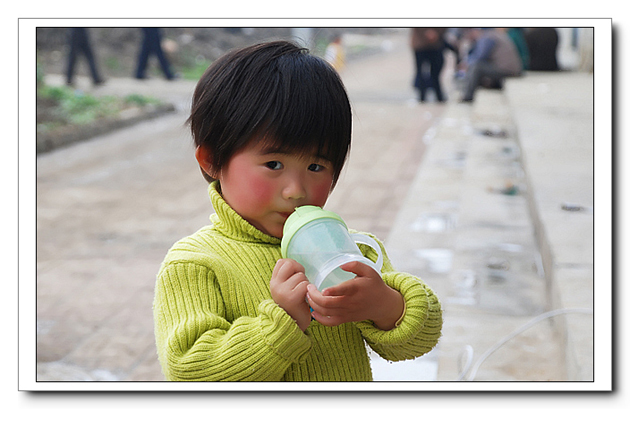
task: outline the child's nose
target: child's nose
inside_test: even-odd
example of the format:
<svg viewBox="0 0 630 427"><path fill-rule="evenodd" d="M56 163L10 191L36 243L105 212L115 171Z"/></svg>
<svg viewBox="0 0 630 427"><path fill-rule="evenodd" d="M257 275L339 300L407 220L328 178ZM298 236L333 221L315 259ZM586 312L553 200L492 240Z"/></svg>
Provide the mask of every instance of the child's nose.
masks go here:
<svg viewBox="0 0 630 427"><path fill-rule="evenodd" d="M302 182L299 178L295 178L288 180L284 188L283 192L283 196L287 199L300 199L306 197L306 191L304 186Z"/></svg>

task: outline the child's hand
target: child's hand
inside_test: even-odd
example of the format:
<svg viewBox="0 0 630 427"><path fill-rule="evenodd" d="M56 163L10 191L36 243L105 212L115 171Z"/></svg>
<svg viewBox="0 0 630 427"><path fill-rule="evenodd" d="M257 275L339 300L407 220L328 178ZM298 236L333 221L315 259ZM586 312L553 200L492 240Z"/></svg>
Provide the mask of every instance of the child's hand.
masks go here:
<svg viewBox="0 0 630 427"><path fill-rule="evenodd" d="M370 267L360 262L356 261L341 266L343 270L355 273L357 277L320 292L314 285L309 284L307 296L310 305L313 309L312 317L319 322L327 326L335 326L343 323L355 321L372 320L377 327L382 330L389 330L394 328L396 322L402 315L404 308L404 300L400 293L386 285L378 273Z"/></svg>
<svg viewBox="0 0 630 427"><path fill-rule="evenodd" d="M305 275L303 266L296 261L291 259L279 259L275 265L270 282L270 289L273 300L291 316L295 320L302 331L306 330L311 321L311 314L310 309L306 301L307 286L309 282Z"/></svg>

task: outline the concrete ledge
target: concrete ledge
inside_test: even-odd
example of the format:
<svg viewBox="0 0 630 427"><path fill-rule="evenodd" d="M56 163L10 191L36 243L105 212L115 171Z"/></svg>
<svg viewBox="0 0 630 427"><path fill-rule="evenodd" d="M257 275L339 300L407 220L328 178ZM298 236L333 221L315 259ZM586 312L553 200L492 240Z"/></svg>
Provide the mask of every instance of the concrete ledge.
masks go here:
<svg viewBox="0 0 630 427"><path fill-rule="evenodd" d="M503 338L546 310L545 282L537 267L538 249L534 236L526 195L530 191L525 182L513 125L504 92L492 90L480 90L473 104L450 103L435 129L425 135L426 153L385 244L396 268L422 277L439 297L444 311L444 326L438 347L429 356L438 362L436 381L455 381L459 379L481 381L564 381L566 377L559 342L549 322L542 322L526 334L518 335L502 346L498 354L486 361L484 354Z"/></svg>
<svg viewBox="0 0 630 427"><path fill-rule="evenodd" d="M593 107L593 78L591 74L575 72L539 73L530 72L523 78L508 80L504 89L516 129L528 186L529 205L544 269L549 305L548 309L593 308ZM568 381L593 381L593 319L590 315L574 314L557 317L554 321L564 346Z"/></svg>

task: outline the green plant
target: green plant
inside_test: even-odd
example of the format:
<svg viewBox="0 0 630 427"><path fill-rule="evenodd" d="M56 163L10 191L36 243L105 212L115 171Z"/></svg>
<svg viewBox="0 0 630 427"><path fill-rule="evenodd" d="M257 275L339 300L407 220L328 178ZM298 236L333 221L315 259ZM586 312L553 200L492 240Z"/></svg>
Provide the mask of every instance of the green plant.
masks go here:
<svg viewBox="0 0 630 427"><path fill-rule="evenodd" d="M123 98L112 96L97 97L86 93L63 86L48 86L42 85L38 90L38 94L39 102L43 104L52 105L51 110L51 116L55 118L54 120L59 123L67 123L80 125L89 123L97 119L114 115L131 105L136 105L142 107L149 104L159 104L158 99L136 94L132 94ZM41 123L37 127L44 129L54 126L59 126L52 123L45 124Z"/></svg>
<svg viewBox="0 0 630 427"><path fill-rule="evenodd" d="M204 73L211 63L211 61L204 58L205 59L198 59L191 65L182 68L181 74L184 79L191 80L198 80Z"/></svg>
<svg viewBox="0 0 630 427"><path fill-rule="evenodd" d="M125 97L124 100L127 104L134 104L139 106L143 106L151 104L156 104L160 102L157 99L138 94L130 94Z"/></svg>
<svg viewBox="0 0 630 427"><path fill-rule="evenodd" d="M38 96L45 99L50 99L58 102L73 95L71 93L72 91L68 88L60 86L41 86L38 91Z"/></svg>

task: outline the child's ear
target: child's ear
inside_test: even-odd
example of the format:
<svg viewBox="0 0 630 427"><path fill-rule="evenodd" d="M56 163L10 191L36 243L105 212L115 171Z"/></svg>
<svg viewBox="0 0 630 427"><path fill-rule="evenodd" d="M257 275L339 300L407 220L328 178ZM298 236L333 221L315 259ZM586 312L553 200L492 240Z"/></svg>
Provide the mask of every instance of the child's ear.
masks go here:
<svg viewBox="0 0 630 427"><path fill-rule="evenodd" d="M206 177L214 178L214 172L212 164L212 155L210 151L205 147L200 145L196 148L195 152L195 156L198 163L202 171Z"/></svg>

